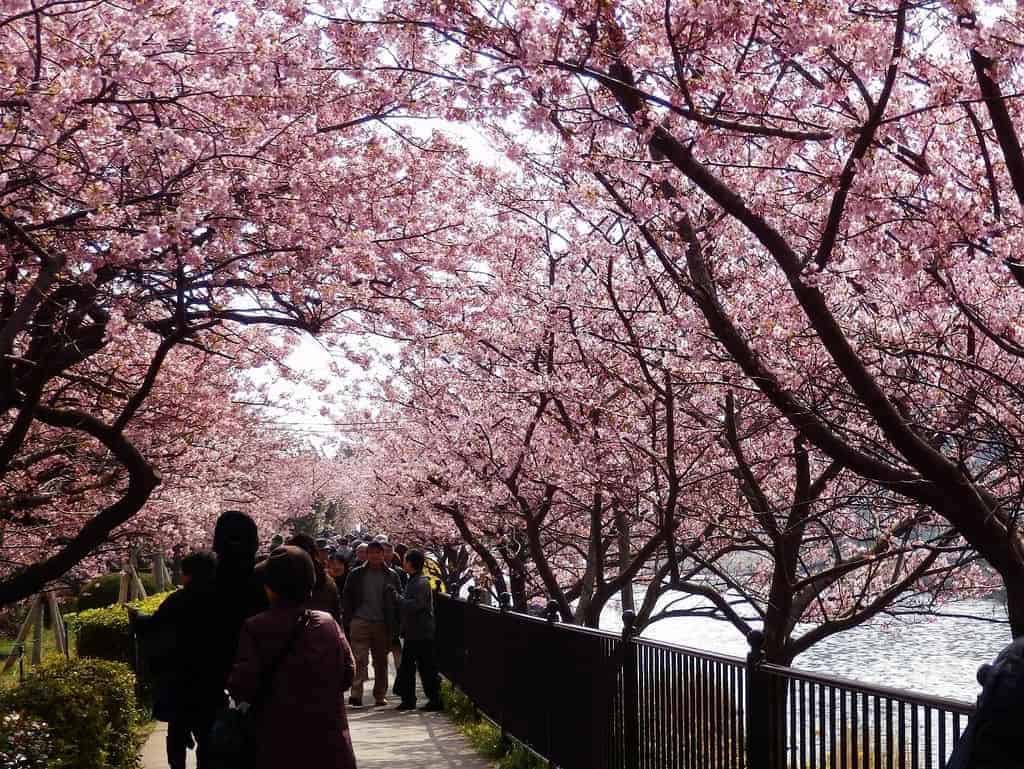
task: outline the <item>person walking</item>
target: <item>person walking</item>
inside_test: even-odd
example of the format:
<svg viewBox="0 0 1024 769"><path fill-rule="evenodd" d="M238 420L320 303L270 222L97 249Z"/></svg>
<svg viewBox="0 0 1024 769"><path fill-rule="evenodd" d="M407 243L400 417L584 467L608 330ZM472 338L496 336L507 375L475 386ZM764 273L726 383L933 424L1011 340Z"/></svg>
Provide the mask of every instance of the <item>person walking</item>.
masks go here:
<svg viewBox="0 0 1024 769"><path fill-rule="evenodd" d="M228 682L228 689L235 701L253 704L259 738L254 769L279 769L290 766L323 769L357 769L346 713L344 692L351 685L355 668L352 652L337 623L327 613L306 608L317 578L311 557L301 548L285 545L271 553L262 569L270 609L246 621L241 634L238 651Z"/></svg>
<svg viewBox="0 0 1024 769"><path fill-rule="evenodd" d="M336 583L328 577L324 566L319 556L319 550L313 539L307 535L300 534L294 536L288 540L288 544L298 547L306 552L313 560L315 573L315 584L306 608L326 612L332 616L340 625L342 621L341 614L341 598Z"/></svg>
<svg viewBox="0 0 1024 769"><path fill-rule="evenodd" d="M167 722L166 748L169 769L185 769L188 748L196 747L198 766L207 767L206 740L213 717L211 703L214 698L207 688L195 687L195 682L216 680L217 670L211 666L212 658L205 651L207 629L218 611L215 592L217 560L213 551L195 551L185 556L180 563L182 588L169 595L152 615L141 614L136 608L127 607L133 631L138 640L140 653L154 681L153 718Z"/></svg>
<svg viewBox="0 0 1024 769"><path fill-rule="evenodd" d="M368 678L368 662L372 654L374 673L373 691L375 706L387 705L388 657L393 637L398 634L398 614L394 597L400 587L397 575L383 563L383 549L380 543L372 542L367 545L366 563L352 570L346 582L342 602L345 633L352 646L356 662L356 671L349 702L353 706L361 706L365 682ZM394 589L386 590L389 585Z"/></svg>
<svg viewBox="0 0 1024 769"><path fill-rule="evenodd" d="M257 552L260 544L257 526L250 516L241 511L229 510L219 516L215 525L213 548L217 558L215 585L214 589L216 609L204 625L205 638L203 648L198 653L204 660L202 668L193 681L195 710L193 727L201 769L206 744L218 710L225 704L224 692L238 646L243 623L251 617L267 609L269 605L260 580L254 573Z"/></svg>
<svg viewBox="0 0 1024 769"><path fill-rule="evenodd" d="M434 649L435 622L432 590L428 578L424 575L425 555L421 550L411 549L405 554L404 569L410 578L403 594L399 596L393 586L387 589L393 594L400 613L401 631L405 641L401 665L398 672L394 691L402 698L397 710L413 710L416 706L415 676L417 669L428 701L420 710L429 711L441 711L440 684Z"/></svg>
<svg viewBox="0 0 1024 769"><path fill-rule="evenodd" d="M344 594L344 588L349 572L349 566L347 561L341 552L336 551L332 554L328 564L327 572L329 577L333 579L338 590L339 596Z"/></svg>
<svg viewBox="0 0 1024 769"><path fill-rule="evenodd" d="M392 570L399 580L398 595L402 594L409 579L409 575L404 570L402 561L398 560L393 545L386 540L381 542L383 549L383 559L384 565ZM402 658L402 642L399 635L399 628L396 622L393 636L390 643L390 653L394 661L395 671L400 670Z"/></svg>
<svg viewBox="0 0 1024 769"><path fill-rule="evenodd" d="M351 568L354 569L365 564L368 550L368 543L360 542L355 547L353 551Z"/></svg>

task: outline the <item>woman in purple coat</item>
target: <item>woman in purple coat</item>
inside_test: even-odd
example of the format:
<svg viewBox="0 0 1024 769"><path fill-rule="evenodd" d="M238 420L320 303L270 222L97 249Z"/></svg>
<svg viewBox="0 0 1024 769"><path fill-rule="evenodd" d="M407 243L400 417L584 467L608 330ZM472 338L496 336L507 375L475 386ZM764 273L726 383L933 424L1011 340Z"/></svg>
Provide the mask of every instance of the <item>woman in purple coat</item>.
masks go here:
<svg viewBox="0 0 1024 769"><path fill-rule="evenodd" d="M338 625L328 613L302 609L315 584L314 567L309 555L295 546L278 547L264 563L262 570L271 609L246 620L240 639L238 653L227 686L235 702L260 701L257 718L262 741L257 749L258 763L255 769L280 769L291 766L324 769L356 769L356 765L345 711L344 692L351 687L355 668L352 652ZM265 680L267 670L277 666L270 680Z"/></svg>

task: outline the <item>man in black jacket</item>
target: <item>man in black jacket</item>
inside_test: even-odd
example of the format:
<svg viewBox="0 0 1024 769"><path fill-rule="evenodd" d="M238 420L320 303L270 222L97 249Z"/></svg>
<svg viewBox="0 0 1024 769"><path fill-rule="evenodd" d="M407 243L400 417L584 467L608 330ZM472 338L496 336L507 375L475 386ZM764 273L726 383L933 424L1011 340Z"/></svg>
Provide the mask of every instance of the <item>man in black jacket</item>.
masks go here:
<svg viewBox="0 0 1024 769"><path fill-rule="evenodd" d="M442 709L440 698L440 686L434 650L435 623L432 590L428 579L423 573L425 557L422 551L413 549L406 552L403 568L410 578L401 597L395 592L395 599L400 611L402 635L405 641L401 665L398 671L395 689L402 699L399 710L410 710L416 708L415 677L417 667L428 701L421 709L427 711L438 711Z"/></svg>
<svg viewBox="0 0 1024 769"><path fill-rule="evenodd" d="M364 684L368 677L369 656L373 657L374 679L373 693L376 706L385 705L388 679L388 656L392 641L398 634L398 616L394 593L401 587L398 577L384 562L383 546L377 542L370 542L367 548L366 564L353 569L346 582L342 602L343 625L356 660L356 672L348 703L357 707L362 705ZM390 585L394 590L385 590Z"/></svg>

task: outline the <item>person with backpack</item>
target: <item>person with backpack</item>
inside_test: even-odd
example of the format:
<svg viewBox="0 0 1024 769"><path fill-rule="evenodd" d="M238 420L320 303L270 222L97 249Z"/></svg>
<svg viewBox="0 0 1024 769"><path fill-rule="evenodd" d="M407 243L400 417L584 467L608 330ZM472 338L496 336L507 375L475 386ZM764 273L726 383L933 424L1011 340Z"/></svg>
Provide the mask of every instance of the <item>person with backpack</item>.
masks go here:
<svg viewBox="0 0 1024 769"><path fill-rule="evenodd" d="M1021 726L1024 721L1024 636L1020 636L1003 649L991 665L983 665L978 672L978 680L983 689L978 698L975 713L946 765L947 769L1024 769L1024 748L1021 741Z"/></svg>
<svg viewBox="0 0 1024 769"><path fill-rule="evenodd" d="M347 641L329 613L305 608L317 580L312 558L300 547L286 545L274 550L260 568L271 609L248 620L243 627L236 659L228 681L228 690L236 703L247 703L257 743L254 747L252 769L281 769L285 767L316 767L320 769L356 769L343 692L351 686L355 671L355 661Z"/></svg>

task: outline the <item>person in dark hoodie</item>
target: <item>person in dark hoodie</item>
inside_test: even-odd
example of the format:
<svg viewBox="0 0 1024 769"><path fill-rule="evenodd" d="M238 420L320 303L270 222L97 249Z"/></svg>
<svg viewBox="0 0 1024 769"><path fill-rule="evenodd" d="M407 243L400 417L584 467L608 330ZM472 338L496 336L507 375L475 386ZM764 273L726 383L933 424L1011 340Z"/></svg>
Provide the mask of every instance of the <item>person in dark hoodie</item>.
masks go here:
<svg viewBox="0 0 1024 769"><path fill-rule="evenodd" d="M1002 650L993 663L984 665L978 671L978 681L982 686L975 712L947 764L948 769L1024 769L1024 752L1021 748L1020 727L1024 719L1024 636L1020 636Z"/></svg>
<svg viewBox="0 0 1024 769"><path fill-rule="evenodd" d="M315 573L315 584L310 598L306 606L307 609L325 612L329 614L341 625L341 598L336 583L328 577L323 563L320 559L316 542L309 535L299 534L290 538L287 544L298 547L307 553L313 561Z"/></svg>
<svg viewBox="0 0 1024 769"><path fill-rule="evenodd" d="M206 738L214 716L209 697L200 689L194 688L194 681L214 678L217 674L205 649L207 628L218 612L215 594L217 559L212 551L194 551L181 560L182 588L168 596L153 615L144 615L132 608L128 609L142 658L149 671L154 687L153 718L168 722L166 742L169 769L185 769L188 748L196 747L199 766L206 765Z"/></svg>
<svg viewBox="0 0 1024 769"><path fill-rule="evenodd" d="M237 650L242 627L245 621L268 608L269 603L260 580L254 572L259 542L257 527L251 517L241 511L231 510L221 514L216 523L213 548L217 556L216 594L218 613L209 626L208 653L213 657L215 673L206 679L196 682L196 686L203 689L214 702L213 711L223 704L225 687Z"/></svg>

